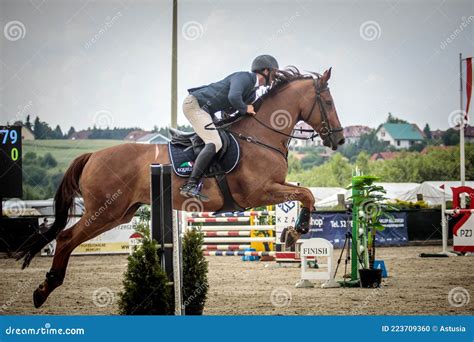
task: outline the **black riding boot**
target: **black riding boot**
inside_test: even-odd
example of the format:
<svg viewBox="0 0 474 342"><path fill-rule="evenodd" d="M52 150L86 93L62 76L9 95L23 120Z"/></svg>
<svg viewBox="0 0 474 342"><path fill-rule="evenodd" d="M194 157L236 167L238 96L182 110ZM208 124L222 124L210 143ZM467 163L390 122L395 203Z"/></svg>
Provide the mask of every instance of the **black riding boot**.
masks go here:
<svg viewBox="0 0 474 342"><path fill-rule="evenodd" d="M194 163L193 168L191 175L185 185L181 188L180 195L187 197L195 197L203 201L210 200L207 196L202 195L199 191L198 187L200 179L209 166L209 165L213 158L216 154L216 149L215 144L211 143L205 145L201 152L199 154Z"/></svg>

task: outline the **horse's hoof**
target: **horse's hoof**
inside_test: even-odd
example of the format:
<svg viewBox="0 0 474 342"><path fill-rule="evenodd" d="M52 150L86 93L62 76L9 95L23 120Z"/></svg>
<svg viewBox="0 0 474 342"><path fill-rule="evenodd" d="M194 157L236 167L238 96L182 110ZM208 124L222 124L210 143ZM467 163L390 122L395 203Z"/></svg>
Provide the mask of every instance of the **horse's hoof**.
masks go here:
<svg viewBox="0 0 474 342"><path fill-rule="evenodd" d="M290 248L294 246L301 236L302 234L297 231L292 227L291 227L286 231L285 242L285 246L286 248Z"/></svg>
<svg viewBox="0 0 474 342"><path fill-rule="evenodd" d="M47 299L49 294L45 291L44 285L42 284L34 291L33 296L33 301L35 308L40 308L46 300Z"/></svg>

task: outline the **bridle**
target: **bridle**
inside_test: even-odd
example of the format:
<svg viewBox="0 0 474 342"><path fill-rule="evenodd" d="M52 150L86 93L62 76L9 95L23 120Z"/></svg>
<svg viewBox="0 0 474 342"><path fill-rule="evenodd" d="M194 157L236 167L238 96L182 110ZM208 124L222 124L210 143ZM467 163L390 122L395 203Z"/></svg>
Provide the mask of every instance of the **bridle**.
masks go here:
<svg viewBox="0 0 474 342"><path fill-rule="evenodd" d="M317 78L314 78L314 86L316 94L315 99L312 105L311 109L307 118L305 119L301 118L306 122L309 122L314 112L314 109L317 103L320 109L321 117L321 128L319 134L323 140L330 139L331 143L336 147L338 143L333 140L333 134L343 131L343 128L333 128L329 122L328 115L321 96L323 92L329 91L327 84L322 88L319 84L320 77L318 74Z"/></svg>

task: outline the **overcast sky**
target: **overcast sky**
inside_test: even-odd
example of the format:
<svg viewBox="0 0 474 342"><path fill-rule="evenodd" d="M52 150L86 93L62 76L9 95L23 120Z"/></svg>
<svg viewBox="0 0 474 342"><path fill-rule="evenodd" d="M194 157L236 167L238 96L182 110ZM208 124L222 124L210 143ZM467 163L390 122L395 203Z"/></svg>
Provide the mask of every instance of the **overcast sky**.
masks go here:
<svg viewBox="0 0 474 342"><path fill-rule="evenodd" d="M432 129L449 127L448 115L459 108L459 52L472 57L474 37L474 0L426 1L217 1L213 0L185 1L179 0L178 124L187 122L181 111L181 102L187 93L186 89L218 80L235 71L248 70L253 57L259 54L273 54L283 66L291 64L303 69L322 72L332 66L331 91L343 126L359 124L375 127L385 120L388 112L423 127L428 122ZM170 124L171 29L172 1L64 0L0 0L0 123L38 115L53 126L60 124L65 131L72 125L79 130L93 125L126 127L135 126L150 130L154 125L165 126Z"/></svg>

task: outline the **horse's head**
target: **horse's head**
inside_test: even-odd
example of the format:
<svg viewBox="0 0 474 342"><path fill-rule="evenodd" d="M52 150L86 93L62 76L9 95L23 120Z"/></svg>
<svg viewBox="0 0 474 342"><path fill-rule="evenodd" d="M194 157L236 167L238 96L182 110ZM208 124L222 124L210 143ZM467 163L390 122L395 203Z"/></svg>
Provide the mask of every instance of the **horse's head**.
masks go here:
<svg viewBox="0 0 474 342"><path fill-rule="evenodd" d="M300 118L312 127L320 136L324 145L335 150L345 142L343 132L328 85L328 81L331 75L331 69L325 71L323 75L318 75L314 80L314 96L309 96L310 100L304 102L305 104L301 111Z"/></svg>

